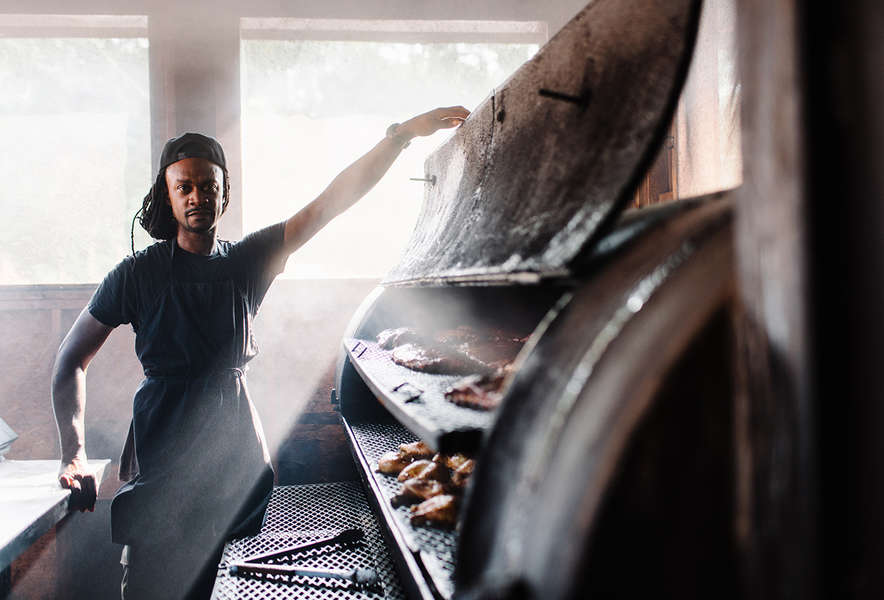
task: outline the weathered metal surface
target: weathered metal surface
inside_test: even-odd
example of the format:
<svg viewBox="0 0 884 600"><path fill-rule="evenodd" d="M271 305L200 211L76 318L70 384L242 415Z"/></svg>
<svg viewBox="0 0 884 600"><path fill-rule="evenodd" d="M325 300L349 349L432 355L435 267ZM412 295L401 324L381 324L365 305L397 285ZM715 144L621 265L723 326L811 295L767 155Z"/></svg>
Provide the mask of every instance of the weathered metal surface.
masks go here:
<svg viewBox="0 0 884 600"><path fill-rule="evenodd" d="M595 525L599 507L613 480L636 427L651 406L666 373L714 312L720 311L732 295L730 203L721 199L707 202L658 226L561 302L534 334L536 346L528 348L479 460L464 515L456 571L456 586L467 597L485 598L516 589L519 597L568 598L585 575L578 568Z"/></svg>
<svg viewBox="0 0 884 600"><path fill-rule="evenodd" d="M41 536L49 530L68 514L68 502L71 492L60 487L57 480L59 464L58 460L2 460L0 464L0 570L5 569ZM93 470L99 487L106 467L110 460L90 460L90 466Z"/></svg>
<svg viewBox="0 0 884 600"><path fill-rule="evenodd" d="M389 273L384 284L449 283L502 280L517 282L567 275L571 261L602 233L629 199L668 127L689 61L696 31L699 0L596 0L586 7L534 56L501 85L473 113L450 140L425 161L426 175L437 178L435 185L426 184L425 200L413 236L400 264Z"/></svg>
<svg viewBox="0 0 884 600"><path fill-rule="evenodd" d="M733 526L734 483L733 386L731 359L733 352L733 322L729 304L714 313L707 324L693 338L654 393L654 399L635 427L598 510L590 542L583 547L578 598L666 598L682 600L704 600L712 595L721 600L745 598L738 586L738 565Z"/></svg>

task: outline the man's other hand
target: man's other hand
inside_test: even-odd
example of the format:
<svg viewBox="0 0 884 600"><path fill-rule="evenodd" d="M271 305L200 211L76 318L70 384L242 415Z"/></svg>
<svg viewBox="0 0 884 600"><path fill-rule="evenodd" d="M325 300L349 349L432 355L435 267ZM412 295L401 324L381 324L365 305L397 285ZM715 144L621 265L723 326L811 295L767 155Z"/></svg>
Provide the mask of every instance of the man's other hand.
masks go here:
<svg viewBox="0 0 884 600"><path fill-rule="evenodd" d="M469 115L471 112L462 106L454 106L452 107L441 107L414 117L400 125L398 132L407 132L410 137L427 136L432 134L440 129L456 127L462 123Z"/></svg>
<svg viewBox="0 0 884 600"><path fill-rule="evenodd" d="M69 505L69 510L93 511L97 495L95 475L85 458L74 458L68 463L63 463L59 475L59 483L62 488L71 490Z"/></svg>

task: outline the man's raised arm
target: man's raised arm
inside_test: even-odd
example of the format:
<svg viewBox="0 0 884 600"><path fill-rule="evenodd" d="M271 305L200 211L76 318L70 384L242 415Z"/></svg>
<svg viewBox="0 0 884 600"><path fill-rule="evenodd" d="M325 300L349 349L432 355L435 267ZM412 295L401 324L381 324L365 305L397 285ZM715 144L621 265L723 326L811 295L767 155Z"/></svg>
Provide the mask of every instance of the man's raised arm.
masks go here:
<svg viewBox="0 0 884 600"><path fill-rule="evenodd" d="M330 221L351 206L369 191L387 171L404 146L415 137L430 135L440 129L456 127L469 116L469 111L461 106L439 108L417 116L399 125L392 136L384 138L373 148L339 174L319 196L287 220L285 230L285 245L288 252L292 252L303 244Z"/></svg>
<svg viewBox="0 0 884 600"><path fill-rule="evenodd" d="M112 328L100 322L84 308L60 345L53 370L52 383L52 403L60 440L61 452L61 467L58 479L62 487L72 489L70 506L83 510L93 510L97 493L94 475L89 468L85 451L85 429L84 418L86 398L85 375L88 364L108 337Z"/></svg>

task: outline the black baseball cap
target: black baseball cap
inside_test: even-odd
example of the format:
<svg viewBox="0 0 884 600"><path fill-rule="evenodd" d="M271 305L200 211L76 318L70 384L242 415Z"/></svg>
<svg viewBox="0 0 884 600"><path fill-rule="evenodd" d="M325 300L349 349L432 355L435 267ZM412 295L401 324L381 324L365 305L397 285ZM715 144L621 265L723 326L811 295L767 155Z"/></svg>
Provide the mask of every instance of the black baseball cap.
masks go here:
<svg viewBox="0 0 884 600"><path fill-rule="evenodd" d="M165 168L171 164L187 158L204 158L226 169L226 159L220 143L214 138L197 133L188 132L167 141L164 147L160 158L159 173L162 173Z"/></svg>

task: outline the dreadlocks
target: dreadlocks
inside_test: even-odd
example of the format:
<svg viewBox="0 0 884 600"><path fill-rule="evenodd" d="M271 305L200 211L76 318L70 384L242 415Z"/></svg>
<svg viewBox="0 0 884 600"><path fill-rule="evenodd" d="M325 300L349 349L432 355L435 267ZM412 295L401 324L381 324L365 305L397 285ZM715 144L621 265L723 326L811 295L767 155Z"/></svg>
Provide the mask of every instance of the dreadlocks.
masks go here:
<svg viewBox="0 0 884 600"><path fill-rule="evenodd" d="M136 220L154 239L163 240L173 239L176 235L178 225L173 215L169 201L169 193L165 178L165 168L159 174L154 184L143 200L142 206L134 215L130 231L132 254L135 255L134 240L134 228ZM222 167L223 175L223 194L222 215L229 203L230 191L229 175L226 167Z"/></svg>

